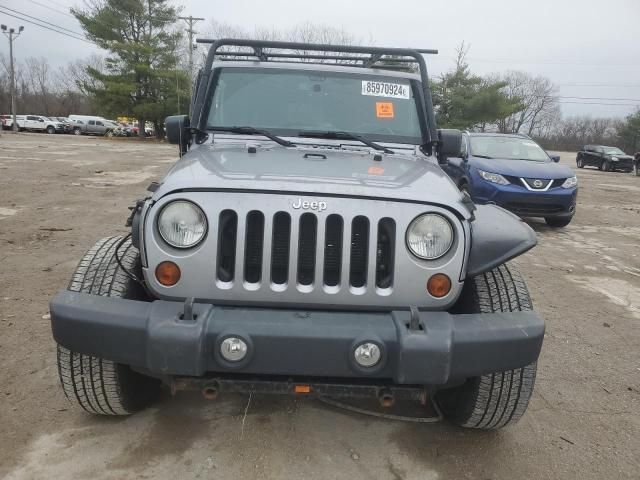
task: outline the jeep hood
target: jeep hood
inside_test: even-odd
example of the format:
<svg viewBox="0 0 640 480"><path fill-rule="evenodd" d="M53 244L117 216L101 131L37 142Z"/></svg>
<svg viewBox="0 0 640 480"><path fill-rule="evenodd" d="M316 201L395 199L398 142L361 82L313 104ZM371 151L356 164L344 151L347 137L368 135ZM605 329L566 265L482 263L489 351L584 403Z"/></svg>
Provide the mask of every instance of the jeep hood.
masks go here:
<svg viewBox="0 0 640 480"><path fill-rule="evenodd" d="M574 176L574 174L570 167L553 162L539 162L526 160L484 159L475 157L470 159L471 164L475 167L488 172L517 177L527 178L556 179L568 178Z"/></svg>
<svg viewBox="0 0 640 480"><path fill-rule="evenodd" d="M170 170L152 197L157 199L172 192L190 190L240 190L297 193L303 195L328 195L375 198L436 204L458 211L464 218L469 218L470 214L457 187L433 160L412 154L373 154L368 149L322 148L310 146L287 147L256 145L253 154L246 145L206 144L193 149L182 157ZM381 155L383 160L373 160L376 155Z"/></svg>

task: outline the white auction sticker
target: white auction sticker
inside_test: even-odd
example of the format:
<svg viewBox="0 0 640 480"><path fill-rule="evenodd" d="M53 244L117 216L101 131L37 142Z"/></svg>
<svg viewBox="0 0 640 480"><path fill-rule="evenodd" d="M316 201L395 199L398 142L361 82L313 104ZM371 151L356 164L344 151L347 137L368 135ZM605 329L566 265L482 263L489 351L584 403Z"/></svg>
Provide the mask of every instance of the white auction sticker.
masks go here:
<svg viewBox="0 0 640 480"><path fill-rule="evenodd" d="M410 89L409 85L382 82L372 81L362 81L362 95L395 98L410 99Z"/></svg>

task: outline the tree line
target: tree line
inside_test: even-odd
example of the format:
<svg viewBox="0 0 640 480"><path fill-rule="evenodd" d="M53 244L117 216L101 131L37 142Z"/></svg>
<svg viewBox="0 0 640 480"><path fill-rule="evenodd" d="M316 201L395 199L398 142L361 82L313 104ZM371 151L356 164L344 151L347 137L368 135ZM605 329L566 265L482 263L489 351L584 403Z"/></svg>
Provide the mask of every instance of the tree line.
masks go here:
<svg viewBox="0 0 640 480"><path fill-rule="evenodd" d="M54 68L45 57L28 57L21 61L14 61L15 74L17 114L38 114L48 116L66 116L70 114L91 114L94 108L98 107L90 96L78 88L78 83L86 77L85 70L86 66L92 63L102 63L100 57L93 57L84 61L77 60L66 65ZM10 112L11 99L10 94L10 73L9 58L0 53L0 113L5 114Z"/></svg>
<svg viewBox="0 0 640 480"><path fill-rule="evenodd" d="M70 10L79 22L87 37L105 52L104 56L75 61L54 69L44 57L26 59L16 64L17 112L58 116L93 113L108 117L127 116L154 123L158 136L163 135L162 122L167 115L188 112L192 74L188 69L186 50L196 47L187 44L177 19L181 10L168 0L96 0ZM463 43L458 49L452 69L430 81L438 123L440 127L508 133L524 133L536 139L548 149L573 150L590 143L615 145L630 151L640 150L640 110L626 118L562 117L560 107L558 89L549 78L518 71L510 71L484 76L473 74L466 59L469 47ZM258 28L250 31L238 26L211 21L200 33L211 38L233 37L318 43L352 44L375 43L372 39L358 39L343 29L308 22L288 29ZM8 58L0 55L0 113L10 112ZM195 60L202 66L206 53L201 46Z"/></svg>

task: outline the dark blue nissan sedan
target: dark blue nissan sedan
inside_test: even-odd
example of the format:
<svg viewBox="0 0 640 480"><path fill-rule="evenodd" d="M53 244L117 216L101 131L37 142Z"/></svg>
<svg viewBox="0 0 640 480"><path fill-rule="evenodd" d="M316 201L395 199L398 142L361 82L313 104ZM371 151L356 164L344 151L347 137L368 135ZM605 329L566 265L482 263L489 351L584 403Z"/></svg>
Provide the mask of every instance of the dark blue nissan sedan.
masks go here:
<svg viewBox="0 0 640 480"><path fill-rule="evenodd" d="M442 167L463 191L467 191L475 202L481 204L494 203L522 217L542 217L550 227L563 227L569 224L575 212L578 186L576 176L570 167L558 164L559 157L548 155L535 141L522 134L474 133L464 132L461 158L450 158Z"/></svg>

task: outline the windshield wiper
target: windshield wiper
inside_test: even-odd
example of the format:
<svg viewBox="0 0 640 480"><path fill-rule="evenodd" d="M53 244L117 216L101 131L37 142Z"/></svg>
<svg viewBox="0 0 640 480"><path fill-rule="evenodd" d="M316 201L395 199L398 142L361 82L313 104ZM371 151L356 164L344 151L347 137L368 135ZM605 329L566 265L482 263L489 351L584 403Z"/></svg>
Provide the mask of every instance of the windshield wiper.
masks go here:
<svg viewBox="0 0 640 480"><path fill-rule="evenodd" d="M256 135L260 135L268 138L278 144L287 147L291 147L296 144L281 138L273 134L267 130L261 129L257 129L253 127L247 126L235 126L227 127L209 126L206 130L214 131L235 133L237 134Z"/></svg>
<svg viewBox="0 0 640 480"><path fill-rule="evenodd" d="M337 139L335 140L345 139L356 140L376 150L382 151L386 153L392 154L396 152L358 135L342 131L302 131L297 134L302 137L320 138L329 139Z"/></svg>
<svg viewBox="0 0 640 480"><path fill-rule="evenodd" d="M493 159L493 157L485 155L476 154L472 154L472 156L480 158L489 159Z"/></svg>

